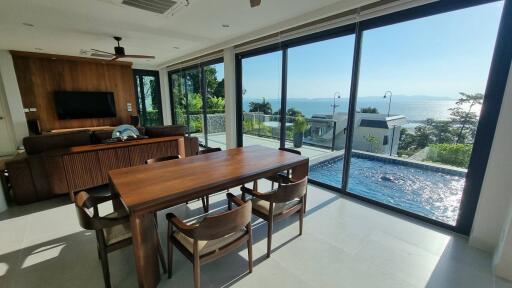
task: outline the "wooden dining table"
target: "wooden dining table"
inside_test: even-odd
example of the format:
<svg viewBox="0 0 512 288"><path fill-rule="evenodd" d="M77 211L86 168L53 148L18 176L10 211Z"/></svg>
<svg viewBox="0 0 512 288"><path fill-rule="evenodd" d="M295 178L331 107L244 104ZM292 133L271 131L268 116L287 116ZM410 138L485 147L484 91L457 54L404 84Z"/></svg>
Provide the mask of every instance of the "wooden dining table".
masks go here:
<svg viewBox="0 0 512 288"><path fill-rule="evenodd" d="M287 170L291 170L292 178L301 179L308 175L309 159L306 157L279 150L256 145L232 149L175 160L109 171L109 180L114 193L118 193L130 216L133 243L139 287L156 287L160 280L160 273L157 255L157 245L154 221L154 213L161 210L217 192L231 188Z"/></svg>

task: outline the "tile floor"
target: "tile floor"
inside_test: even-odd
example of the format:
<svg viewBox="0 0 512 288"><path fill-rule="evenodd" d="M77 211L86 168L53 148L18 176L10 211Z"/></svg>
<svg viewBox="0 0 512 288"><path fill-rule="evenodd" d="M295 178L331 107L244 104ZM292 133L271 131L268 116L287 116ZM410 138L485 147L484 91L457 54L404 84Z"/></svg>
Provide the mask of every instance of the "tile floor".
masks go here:
<svg viewBox="0 0 512 288"><path fill-rule="evenodd" d="M255 266L252 274L247 274L247 250L242 249L202 267L202 287L428 287L512 287L512 283L493 277L491 269L491 257L487 253L468 247L466 238L418 222L338 195L314 186L310 185L304 234L299 238L297 217L277 223L274 234L273 253L270 259L265 259L266 239L266 225L254 217L254 250ZM0 287L103 287L101 268L96 251L96 240L93 232L80 229L73 206L66 197L62 197L26 206L13 207L0 215ZM131 246L109 254L110 270L113 287L136 287L136 276ZM176 251L174 261L174 277L169 280L163 275L160 287L192 287L192 264ZM169 209L182 218L196 217L202 211L199 201ZM213 213L225 208L225 195L215 195L211 201ZM159 213L160 237L165 245L165 210ZM109 207L104 206L101 211L107 214Z"/></svg>

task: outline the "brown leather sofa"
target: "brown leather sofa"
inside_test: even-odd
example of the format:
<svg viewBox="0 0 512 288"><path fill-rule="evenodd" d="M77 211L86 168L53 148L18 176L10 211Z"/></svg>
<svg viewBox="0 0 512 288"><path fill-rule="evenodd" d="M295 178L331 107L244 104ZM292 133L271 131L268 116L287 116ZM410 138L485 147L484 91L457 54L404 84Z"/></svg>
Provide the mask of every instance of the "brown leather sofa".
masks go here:
<svg viewBox="0 0 512 288"><path fill-rule="evenodd" d="M26 204L50 198L58 195L67 194L74 190L69 177L75 177L66 172L64 165L63 157L70 157L64 153L72 147L102 143L102 141L111 137L113 131L94 131L82 130L71 132L46 134L37 136L30 136L23 139L25 151L6 163L6 168L9 174L9 179L12 186L12 199L18 204ZM169 126L149 127L139 129L140 133L151 138L156 138L170 136L185 136L185 126L171 125ZM185 137L185 147L187 156L197 155L199 148L198 139L194 137ZM152 155L156 153L160 156L170 156L165 154L177 153L176 149L163 150L150 148ZM85 163L80 163L80 161L88 161L86 157L79 161L78 165L82 166L86 169L99 169ZM142 149L141 155L130 155L130 157L141 158L147 157L147 149ZM100 180L95 182L100 185L106 183L107 175L101 175ZM119 153L124 148L109 148L110 153ZM139 160L136 164L132 161L124 166L141 165ZM137 149L130 149L129 153L139 153Z"/></svg>

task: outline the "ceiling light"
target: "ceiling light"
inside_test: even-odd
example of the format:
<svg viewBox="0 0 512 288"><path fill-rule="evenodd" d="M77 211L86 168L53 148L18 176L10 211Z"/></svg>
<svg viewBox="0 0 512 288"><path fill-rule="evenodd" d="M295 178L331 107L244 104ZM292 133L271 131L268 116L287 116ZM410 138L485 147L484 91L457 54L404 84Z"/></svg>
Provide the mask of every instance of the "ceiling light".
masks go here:
<svg viewBox="0 0 512 288"><path fill-rule="evenodd" d="M222 27L224 28L228 28L231 26L228 24L222 24Z"/></svg>
<svg viewBox="0 0 512 288"><path fill-rule="evenodd" d="M35 25L31 23L23 22L22 24L29 27L34 27Z"/></svg>

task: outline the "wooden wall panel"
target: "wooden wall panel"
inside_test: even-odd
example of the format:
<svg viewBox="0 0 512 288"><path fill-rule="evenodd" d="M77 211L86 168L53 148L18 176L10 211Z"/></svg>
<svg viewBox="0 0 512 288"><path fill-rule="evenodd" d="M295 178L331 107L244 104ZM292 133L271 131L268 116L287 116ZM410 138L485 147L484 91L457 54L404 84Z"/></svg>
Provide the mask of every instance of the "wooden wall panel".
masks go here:
<svg viewBox="0 0 512 288"><path fill-rule="evenodd" d="M130 116L137 114L132 68L129 62L108 62L84 58L12 51L14 65L24 108L37 108L36 112L26 112L27 119L39 119L42 131L60 129L103 126L116 126L120 124L130 122ZM117 118L102 118L58 120L54 103L54 92L59 90L64 91L113 91L115 96ZM128 112L127 103L131 103L133 112Z"/></svg>

